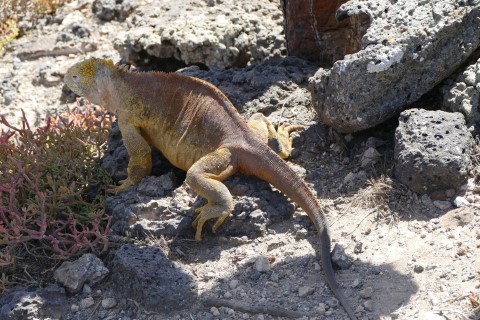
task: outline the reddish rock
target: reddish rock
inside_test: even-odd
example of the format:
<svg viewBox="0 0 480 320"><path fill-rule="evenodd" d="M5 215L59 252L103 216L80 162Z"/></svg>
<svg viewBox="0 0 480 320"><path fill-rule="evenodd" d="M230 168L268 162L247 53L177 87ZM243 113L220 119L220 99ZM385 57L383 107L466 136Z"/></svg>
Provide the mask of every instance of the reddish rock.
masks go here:
<svg viewBox="0 0 480 320"><path fill-rule="evenodd" d="M338 21L335 15L337 10L341 4L345 3L348 0L282 0L283 9L285 18L285 34L287 42L288 54L316 62L323 67L330 67L337 60L341 59L347 54L354 53L360 49L361 39L370 23L369 17L363 14L351 17Z"/></svg>

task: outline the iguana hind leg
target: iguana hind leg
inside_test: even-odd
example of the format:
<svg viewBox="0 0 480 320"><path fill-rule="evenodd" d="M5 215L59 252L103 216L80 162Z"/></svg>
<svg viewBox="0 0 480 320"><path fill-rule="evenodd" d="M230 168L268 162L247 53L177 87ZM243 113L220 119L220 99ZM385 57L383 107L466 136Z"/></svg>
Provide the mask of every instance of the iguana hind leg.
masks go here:
<svg viewBox="0 0 480 320"><path fill-rule="evenodd" d="M221 182L232 174L236 172L236 163L235 158L227 148L221 148L211 153L206 155L197 161L187 172L186 180L190 187L199 195L207 199L208 203L204 206L196 210L197 216L192 224L196 230L196 234L195 238L197 241L201 240L202 229L204 225L208 220L216 218L217 219L212 229L214 233L229 215L233 209L233 199L227 187Z"/></svg>
<svg viewBox="0 0 480 320"><path fill-rule="evenodd" d="M251 130L257 134L264 142L268 144L270 148L276 152L281 158L285 159L290 156L292 149L292 138L289 134L295 131L299 131L304 129L304 126L298 125L283 124L279 126L277 130L275 128L268 118L260 113L256 113L248 120L247 124Z"/></svg>

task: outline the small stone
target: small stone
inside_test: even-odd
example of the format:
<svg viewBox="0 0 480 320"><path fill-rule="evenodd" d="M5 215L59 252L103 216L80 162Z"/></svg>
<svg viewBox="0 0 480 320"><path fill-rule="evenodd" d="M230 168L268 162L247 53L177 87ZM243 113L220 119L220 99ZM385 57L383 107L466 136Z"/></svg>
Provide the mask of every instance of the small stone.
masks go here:
<svg viewBox="0 0 480 320"><path fill-rule="evenodd" d="M342 270L346 270L350 268L352 264L352 260L347 256L343 247L338 243L336 243L332 251L332 262L336 265Z"/></svg>
<svg viewBox="0 0 480 320"><path fill-rule="evenodd" d="M117 303L116 299L112 298L107 298L102 300L101 304L104 309L110 309L116 306L117 304Z"/></svg>
<svg viewBox="0 0 480 320"><path fill-rule="evenodd" d="M453 198L454 197L456 193L455 189L449 189L445 191L445 195L449 198Z"/></svg>
<svg viewBox="0 0 480 320"><path fill-rule="evenodd" d="M370 299L372 296L374 291L373 287L367 287L360 291L360 296L365 299Z"/></svg>
<svg viewBox="0 0 480 320"><path fill-rule="evenodd" d="M433 204L438 208L444 210L449 209L453 206L452 205L450 201L444 201L436 200L438 201L433 201Z"/></svg>
<svg viewBox="0 0 480 320"><path fill-rule="evenodd" d="M71 293L77 293L83 288L85 283L93 285L99 282L105 278L109 272L109 271L104 265L102 261L93 254L85 254L75 261L64 261L61 265L54 273L55 280L61 284Z"/></svg>
<svg viewBox="0 0 480 320"><path fill-rule="evenodd" d="M356 278L352 283L351 287L353 288L357 288L360 284L360 279L358 278Z"/></svg>
<svg viewBox="0 0 480 320"><path fill-rule="evenodd" d="M231 299L233 297L232 293L231 293L227 291L224 295L224 298L229 299Z"/></svg>
<svg viewBox="0 0 480 320"><path fill-rule="evenodd" d="M355 245L354 249L354 253L357 254L361 253L362 251L363 253L363 243L361 242L357 242Z"/></svg>
<svg viewBox="0 0 480 320"><path fill-rule="evenodd" d="M418 264L414 266L414 272L418 273L422 273L424 271L424 267L420 265L418 265Z"/></svg>
<svg viewBox="0 0 480 320"><path fill-rule="evenodd" d="M72 304L70 310L73 312L78 312L80 309L78 305L76 304Z"/></svg>
<svg viewBox="0 0 480 320"><path fill-rule="evenodd" d="M92 291L91 287L87 284L84 284L82 291L85 294L90 294Z"/></svg>
<svg viewBox="0 0 480 320"><path fill-rule="evenodd" d="M210 312L216 317L220 316L220 312L219 312L218 308L214 307L211 307Z"/></svg>
<svg viewBox="0 0 480 320"><path fill-rule="evenodd" d="M234 279L230 281L229 284L229 288L233 290L234 289L238 287L239 281L235 279Z"/></svg>
<svg viewBox="0 0 480 320"><path fill-rule="evenodd" d="M308 237L308 232L307 230L302 228L303 229L298 229L295 234L295 238L298 240L307 239Z"/></svg>
<svg viewBox="0 0 480 320"><path fill-rule="evenodd" d="M361 305L360 305L355 309L354 313L356 314L360 314L364 312L365 310L365 308Z"/></svg>
<svg viewBox="0 0 480 320"><path fill-rule="evenodd" d="M270 280L275 283L279 281L279 277L278 274L274 273L272 273L270 277Z"/></svg>
<svg viewBox="0 0 480 320"><path fill-rule="evenodd" d="M338 299L334 298L332 298L328 300L327 299L326 303L330 308L334 308L338 307L340 303L339 303Z"/></svg>
<svg viewBox="0 0 480 320"><path fill-rule="evenodd" d="M317 307L316 310L319 315L324 315L326 311L326 305L324 303L320 303Z"/></svg>
<svg viewBox="0 0 480 320"><path fill-rule="evenodd" d="M315 290L313 287L305 286L303 286L298 289L298 293L300 297L305 297L305 296L313 294Z"/></svg>
<svg viewBox="0 0 480 320"><path fill-rule="evenodd" d="M381 155L375 148L371 147L370 146L363 154L361 160L361 167L367 167L367 166L375 164L381 157Z"/></svg>
<svg viewBox="0 0 480 320"><path fill-rule="evenodd" d="M264 256L260 256L256 259L255 264L255 269L259 272L266 272L270 270L271 266L268 258Z"/></svg>
<svg viewBox="0 0 480 320"><path fill-rule="evenodd" d="M466 255L468 253L468 249L466 247L462 246L458 247L457 251L457 255L462 256Z"/></svg>
<svg viewBox="0 0 480 320"><path fill-rule="evenodd" d="M80 307L82 310L85 309L89 308L95 304L95 302L93 298L91 297L87 297L89 298L82 299L80 302Z"/></svg>
<svg viewBox="0 0 480 320"><path fill-rule="evenodd" d="M430 198L427 194L423 194L420 199L422 203L423 204L428 206L432 204L432 200Z"/></svg>
<svg viewBox="0 0 480 320"><path fill-rule="evenodd" d="M465 198L460 196L454 199L454 206L458 208L467 206L471 203Z"/></svg>
<svg viewBox="0 0 480 320"><path fill-rule="evenodd" d="M367 311L371 311L369 312L373 311L373 302L372 300L368 300L366 301L365 301L363 305L364 305L364 307Z"/></svg>

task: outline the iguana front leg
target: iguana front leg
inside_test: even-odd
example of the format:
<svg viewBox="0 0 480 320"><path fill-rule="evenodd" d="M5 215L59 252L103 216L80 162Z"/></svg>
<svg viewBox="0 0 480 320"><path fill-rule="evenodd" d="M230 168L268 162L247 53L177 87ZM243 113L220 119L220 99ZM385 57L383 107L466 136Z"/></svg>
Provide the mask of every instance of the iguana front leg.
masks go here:
<svg viewBox="0 0 480 320"><path fill-rule="evenodd" d="M256 113L248 120L247 124L251 130L255 132L264 142L268 144L270 148L276 152L281 158L285 159L289 157L293 148L292 147L292 138L289 134L295 131L299 131L304 129L304 126L298 125L281 124L277 130L270 121L270 120L261 113Z"/></svg>
<svg viewBox="0 0 480 320"><path fill-rule="evenodd" d="M206 155L197 161L187 172L186 181L195 193L209 200L206 205L196 210L197 216L192 225L196 230L196 234L195 238L197 241L201 240L202 229L206 221L216 218L217 220L212 228L214 233L232 211L234 206L232 197L226 186L221 182L236 172L237 168L236 161L236 157L226 148L221 148L211 153Z"/></svg>
<svg viewBox="0 0 480 320"><path fill-rule="evenodd" d="M109 189L109 192L118 194L139 183L142 179L150 174L152 169L151 150L150 146L140 133L139 128L119 120L119 127L122 134L123 141L130 157L127 172L128 174L127 179L120 181L120 185Z"/></svg>

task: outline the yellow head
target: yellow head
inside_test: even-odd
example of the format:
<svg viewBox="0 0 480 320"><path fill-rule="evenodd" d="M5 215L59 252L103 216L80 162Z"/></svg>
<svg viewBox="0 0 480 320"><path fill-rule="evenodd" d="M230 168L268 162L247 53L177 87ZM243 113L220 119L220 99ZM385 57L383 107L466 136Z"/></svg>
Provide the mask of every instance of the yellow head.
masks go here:
<svg viewBox="0 0 480 320"><path fill-rule="evenodd" d="M115 68L113 62L110 60L92 58L78 63L71 67L66 73L64 77L64 82L72 91L78 95L85 97L92 102L95 103L101 90L101 85L111 74Z"/></svg>

